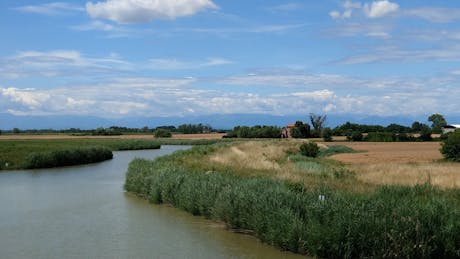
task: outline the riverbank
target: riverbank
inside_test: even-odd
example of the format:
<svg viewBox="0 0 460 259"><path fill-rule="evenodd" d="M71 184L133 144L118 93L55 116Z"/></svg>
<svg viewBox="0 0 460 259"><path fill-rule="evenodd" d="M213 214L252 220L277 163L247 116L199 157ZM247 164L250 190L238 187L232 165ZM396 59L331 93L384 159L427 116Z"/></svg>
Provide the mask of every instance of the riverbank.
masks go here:
<svg viewBox="0 0 460 259"><path fill-rule="evenodd" d="M270 141L244 142L197 147L152 161L136 159L131 163L126 176L125 189L156 203L168 203L194 214L225 222L229 227L252 233L265 242L293 252L326 258L349 257L455 257L460 250L459 238L460 224L457 219L460 215L459 190L441 190L428 184L411 187L376 185L359 181L355 174L342 164L326 158L308 158L297 155L301 141L289 140Z"/></svg>
<svg viewBox="0 0 460 259"><path fill-rule="evenodd" d="M228 142L232 140L218 139L154 139L151 135L149 139L135 138L106 137L74 137L55 135L50 136L40 136L36 138L0 139L0 170L11 170L24 169L23 164L27 157L32 153L44 153L68 151L80 148L101 147L105 147L112 151L132 150L153 149L158 149L163 145L207 145L219 142ZM26 136L31 138L31 135Z"/></svg>

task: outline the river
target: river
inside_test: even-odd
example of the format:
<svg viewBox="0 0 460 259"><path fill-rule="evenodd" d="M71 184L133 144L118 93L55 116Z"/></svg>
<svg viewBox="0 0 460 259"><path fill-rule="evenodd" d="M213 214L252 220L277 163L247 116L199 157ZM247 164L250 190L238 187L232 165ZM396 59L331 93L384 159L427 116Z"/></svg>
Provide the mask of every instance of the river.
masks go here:
<svg viewBox="0 0 460 259"><path fill-rule="evenodd" d="M152 205L144 200L124 192L123 185L128 164L133 158L138 157L151 159L187 147L183 146L164 146L159 150L114 152L114 159L101 163L74 167L40 170L5 172L0 173L0 258L224 258L304 258L298 255L280 251L273 247L263 244L252 236L234 233L228 230L221 224L200 217L196 217L167 205Z"/></svg>

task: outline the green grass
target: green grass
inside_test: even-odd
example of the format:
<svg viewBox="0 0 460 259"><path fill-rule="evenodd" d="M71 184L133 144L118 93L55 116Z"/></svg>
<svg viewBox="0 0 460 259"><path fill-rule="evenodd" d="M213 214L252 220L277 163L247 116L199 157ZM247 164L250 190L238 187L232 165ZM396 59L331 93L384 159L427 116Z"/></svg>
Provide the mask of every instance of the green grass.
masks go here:
<svg viewBox="0 0 460 259"><path fill-rule="evenodd" d="M90 138L68 139L49 139L11 140L0 140L0 170L13 170L23 168L24 161L29 154L38 152L42 153L66 150L71 150L77 148L86 148L98 146L101 147L106 147L113 151L148 149L157 149L161 147L161 145L205 145L219 142L224 140L191 140L169 139L153 139L152 135L152 140L144 139L136 140L122 139L100 138L96 139ZM225 142L229 142L231 140L225 140Z"/></svg>
<svg viewBox="0 0 460 259"><path fill-rule="evenodd" d="M149 200L154 203L168 203L194 214L225 222L231 228L249 230L266 243L298 253L327 258L395 257L400 258L458 258L460 254L460 201L460 190L444 191L429 185L410 187L376 187L373 191L357 193L334 187L328 184L306 185L264 176L255 176L250 172L244 175L228 167L221 172L202 160L217 150L216 146L200 146L187 151L182 151L152 161L137 159L130 164L126 177L125 189ZM325 167L323 158L301 158L297 156L289 156L297 162L301 162L306 169L319 166Z"/></svg>
<svg viewBox="0 0 460 259"><path fill-rule="evenodd" d="M43 152L33 152L27 155L22 163L21 168L27 169L50 168L66 166L86 164L99 162L111 159L113 158L113 154L111 150L106 147L87 147L85 148L75 148L63 150L59 150Z"/></svg>

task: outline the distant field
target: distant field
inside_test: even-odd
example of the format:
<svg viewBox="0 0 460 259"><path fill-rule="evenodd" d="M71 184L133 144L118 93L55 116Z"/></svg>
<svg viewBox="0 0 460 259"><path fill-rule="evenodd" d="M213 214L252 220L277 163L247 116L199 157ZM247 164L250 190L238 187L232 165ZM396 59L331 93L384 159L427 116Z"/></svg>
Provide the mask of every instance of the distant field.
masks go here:
<svg viewBox="0 0 460 259"><path fill-rule="evenodd" d="M349 168L357 173L357 179L365 183L384 185L412 185L428 183L444 188L460 188L460 163L453 163L441 161L442 156L439 150L442 145L438 142L400 142L386 143L378 142L344 142L339 144L341 144L363 152L355 153L340 154L330 157L348 165Z"/></svg>

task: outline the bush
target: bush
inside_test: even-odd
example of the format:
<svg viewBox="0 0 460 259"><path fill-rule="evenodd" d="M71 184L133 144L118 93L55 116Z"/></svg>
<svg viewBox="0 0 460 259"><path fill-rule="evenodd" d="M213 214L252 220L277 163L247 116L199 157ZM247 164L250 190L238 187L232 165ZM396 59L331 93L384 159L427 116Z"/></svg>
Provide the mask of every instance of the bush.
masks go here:
<svg viewBox="0 0 460 259"><path fill-rule="evenodd" d="M324 141L326 142L330 142L334 139L332 139L333 135L333 132L331 128L325 128L324 130L323 128L322 136Z"/></svg>
<svg viewBox="0 0 460 259"><path fill-rule="evenodd" d="M170 131L165 129L163 129L159 128L161 129L156 129L154 133L154 137L157 138L168 138L172 137L172 135Z"/></svg>
<svg viewBox="0 0 460 259"><path fill-rule="evenodd" d="M353 131L348 134L347 135L347 140L352 141L362 141L363 139L363 134L361 132L357 131Z"/></svg>
<svg viewBox="0 0 460 259"><path fill-rule="evenodd" d="M319 147L316 143L312 142L307 142L309 143L305 143L300 146L300 151L302 155L309 157L317 157L319 152Z"/></svg>
<svg viewBox="0 0 460 259"><path fill-rule="evenodd" d="M446 159L458 162L460 162L460 130L448 134L447 139L443 141L441 149L441 152Z"/></svg>
<svg viewBox="0 0 460 259"><path fill-rule="evenodd" d="M396 134L389 132L371 132L366 136L365 141L374 142L392 142L396 141Z"/></svg>

